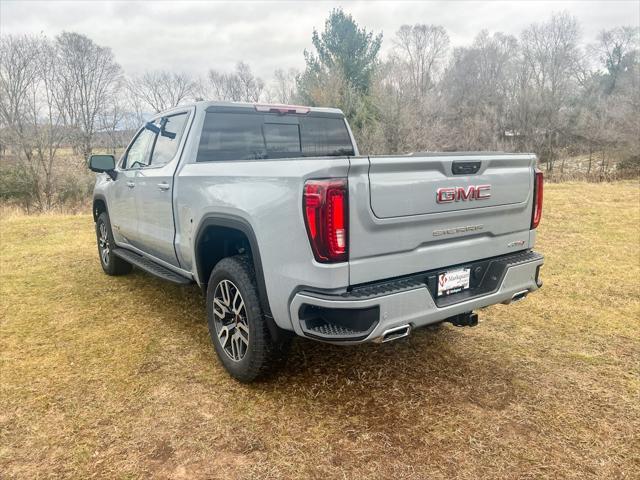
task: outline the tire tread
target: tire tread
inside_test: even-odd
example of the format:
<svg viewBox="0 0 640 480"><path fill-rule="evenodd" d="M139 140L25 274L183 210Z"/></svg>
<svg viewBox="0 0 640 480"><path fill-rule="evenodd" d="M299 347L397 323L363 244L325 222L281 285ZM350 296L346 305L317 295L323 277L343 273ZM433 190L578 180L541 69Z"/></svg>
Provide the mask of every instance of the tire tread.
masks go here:
<svg viewBox="0 0 640 480"><path fill-rule="evenodd" d="M96 234L99 239L99 226L101 222L105 223L107 227L107 232L111 251L109 254L109 264L105 265L100 257L100 262L105 273L112 276L118 276L130 273L132 269L132 265L123 259L113 254L113 250L115 247L115 243L111 227L109 216L107 212L102 212L96 221ZM98 251L100 256L99 242L98 240Z"/></svg>
<svg viewBox="0 0 640 480"><path fill-rule="evenodd" d="M283 355L286 345L273 341L262 310L257 289L253 264L250 256L246 254L223 258L212 271L207 291L207 309L210 334L219 358L229 373L238 380L246 383L263 378L271 372ZM251 332L250 347L251 351L246 361L235 362L227 357L225 353L221 352L217 342L212 310L213 296L217 284L216 279L222 272L226 272L226 276L219 279L226 278L232 281L241 289L249 320L253 325L255 330Z"/></svg>

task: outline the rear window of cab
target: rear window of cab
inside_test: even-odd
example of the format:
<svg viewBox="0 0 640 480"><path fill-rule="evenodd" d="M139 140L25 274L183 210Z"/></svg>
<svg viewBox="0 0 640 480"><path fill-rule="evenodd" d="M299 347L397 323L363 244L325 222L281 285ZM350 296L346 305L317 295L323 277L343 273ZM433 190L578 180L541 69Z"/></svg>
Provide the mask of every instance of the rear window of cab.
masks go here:
<svg viewBox="0 0 640 480"><path fill-rule="evenodd" d="M343 156L354 155L354 149L344 119L340 117L332 117L305 115L287 115L252 113L207 112L201 136L196 162L312 157Z"/></svg>

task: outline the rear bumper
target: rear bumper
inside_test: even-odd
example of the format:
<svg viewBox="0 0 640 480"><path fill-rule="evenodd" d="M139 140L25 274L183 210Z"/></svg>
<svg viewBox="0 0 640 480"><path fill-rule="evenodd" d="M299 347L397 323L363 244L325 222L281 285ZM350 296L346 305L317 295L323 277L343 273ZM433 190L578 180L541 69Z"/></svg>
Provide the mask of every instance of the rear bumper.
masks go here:
<svg viewBox="0 0 640 480"><path fill-rule="evenodd" d="M355 344L373 341L381 341L387 331L407 326L413 329L439 322L453 316L498 303L508 303L522 298L540 287L539 270L544 261L542 255L532 251L527 251L455 267L482 265L485 269L481 282L470 290L439 299L434 299L433 280L436 271L426 272L387 282L381 282L354 289L342 295L327 295L319 292L301 291L294 296L289 307L294 329L298 335L326 342L344 344Z"/></svg>

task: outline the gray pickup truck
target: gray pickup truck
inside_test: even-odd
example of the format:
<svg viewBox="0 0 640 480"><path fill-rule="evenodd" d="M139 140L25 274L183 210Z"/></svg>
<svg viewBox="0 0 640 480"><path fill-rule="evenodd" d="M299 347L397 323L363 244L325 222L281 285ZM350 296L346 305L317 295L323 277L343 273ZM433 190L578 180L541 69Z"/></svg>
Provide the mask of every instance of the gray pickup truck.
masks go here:
<svg viewBox="0 0 640 480"><path fill-rule="evenodd" d="M338 344L391 341L409 335L414 328L447 321L461 327L477 324L476 308L519 300L540 287L539 272L544 258L532 250L542 209L543 180L534 155L503 153L431 153L388 156L361 156L341 110L297 106L200 102L161 113L139 130L118 162L112 155L92 155L88 164L97 173L93 204L100 262L108 275L126 274L135 266L177 284L197 283L206 293L209 332L219 359L233 377L246 382L257 379L284 355L293 335Z"/></svg>

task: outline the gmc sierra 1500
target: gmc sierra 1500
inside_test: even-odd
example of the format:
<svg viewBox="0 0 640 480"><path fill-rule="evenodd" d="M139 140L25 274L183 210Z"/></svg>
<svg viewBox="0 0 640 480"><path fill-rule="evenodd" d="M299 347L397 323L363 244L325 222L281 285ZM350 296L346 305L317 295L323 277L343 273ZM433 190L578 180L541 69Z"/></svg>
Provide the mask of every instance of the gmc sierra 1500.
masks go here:
<svg viewBox="0 0 640 480"><path fill-rule="evenodd" d="M503 153L433 153L387 156L361 156L342 112L336 109L275 105L200 102L161 113L139 130L118 162L110 155L91 155L90 168L97 173L93 206L101 265L107 275L127 274L134 265L164 279L181 284L196 282L206 293L209 332L217 355L230 374L241 381L253 381L286 351L292 332L303 337L339 344L352 344L371 341L385 342L406 336L415 328L444 321L460 326L477 324L476 308L518 300L540 287L539 272L544 257L532 250L542 209L543 183L534 155Z"/></svg>

